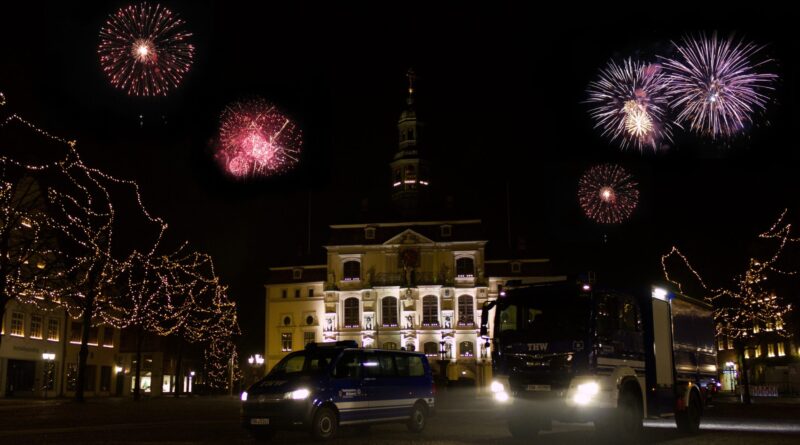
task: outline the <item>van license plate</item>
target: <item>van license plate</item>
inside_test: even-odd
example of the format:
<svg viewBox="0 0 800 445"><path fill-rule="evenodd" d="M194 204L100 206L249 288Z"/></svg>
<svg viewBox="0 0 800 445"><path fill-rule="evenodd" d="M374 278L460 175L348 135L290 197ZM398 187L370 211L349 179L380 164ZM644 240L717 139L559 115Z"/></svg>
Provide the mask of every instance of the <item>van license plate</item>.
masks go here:
<svg viewBox="0 0 800 445"><path fill-rule="evenodd" d="M550 385L527 385L526 390L529 391L550 391L551 389Z"/></svg>
<svg viewBox="0 0 800 445"><path fill-rule="evenodd" d="M269 419L267 418L251 418L250 423L252 425L269 425Z"/></svg>

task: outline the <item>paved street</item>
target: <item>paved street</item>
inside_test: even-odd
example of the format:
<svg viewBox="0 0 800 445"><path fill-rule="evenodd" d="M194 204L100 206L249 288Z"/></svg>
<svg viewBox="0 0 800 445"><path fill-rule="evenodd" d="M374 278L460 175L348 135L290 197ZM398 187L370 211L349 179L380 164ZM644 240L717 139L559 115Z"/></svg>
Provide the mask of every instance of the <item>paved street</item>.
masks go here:
<svg viewBox="0 0 800 445"><path fill-rule="evenodd" d="M93 400L81 405L68 401L0 401L0 443L143 443L164 444L187 443L256 443L239 425L238 400L228 397L182 399L160 398L137 403L121 399ZM800 404L757 404L747 408L731 403L719 403L709 410L702 433L694 437L683 437L678 434L671 422L646 422L645 443L672 444L796 444L800 439ZM511 439L504 426L489 409L489 403L463 396L450 399L421 436L408 433L402 425L374 425L368 432L352 429L342 429L340 437L331 443L352 445L381 443L390 445L505 444L522 443ZM548 444L580 444L599 443L591 425L557 425L552 431L541 434L537 443ZM281 444L313 443L306 434L297 432L281 432L271 442Z"/></svg>

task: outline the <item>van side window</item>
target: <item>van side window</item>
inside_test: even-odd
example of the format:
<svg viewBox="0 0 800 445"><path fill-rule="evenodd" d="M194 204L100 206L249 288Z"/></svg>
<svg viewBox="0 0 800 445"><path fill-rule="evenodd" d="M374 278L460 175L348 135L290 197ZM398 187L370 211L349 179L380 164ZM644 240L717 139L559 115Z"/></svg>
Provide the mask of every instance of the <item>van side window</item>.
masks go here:
<svg viewBox="0 0 800 445"><path fill-rule="evenodd" d="M374 353L367 353L364 357L364 364L363 362L365 376L373 378L381 375L380 363L378 359L378 355Z"/></svg>
<svg viewBox="0 0 800 445"><path fill-rule="evenodd" d="M334 376L338 378L347 378L358 379L361 375L361 365L358 352L354 351L345 351L338 361L334 370Z"/></svg>
<svg viewBox="0 0 800 445"><path fill-rule="evenodd" d="M409 376L414 377L419 377L424 376L425 372L423 363L421 357L417 355L408 356L408 364Z"/></svg>
<svg viewBox="0 0 800 445"><path fill-rule="evenodd" d="M397 376L402 377L409 377L409 356L404 354L399 354L395 356L395 364L397 372Z"/></svg>
<svg viewBox="0 0 800 445"><path fill-rule="evenodd" d="M380 377L393 377L397 376L397 371L395 367L394 359L393 354L389 353L382 353L377 353L378 360L380 364Z"/></svg>

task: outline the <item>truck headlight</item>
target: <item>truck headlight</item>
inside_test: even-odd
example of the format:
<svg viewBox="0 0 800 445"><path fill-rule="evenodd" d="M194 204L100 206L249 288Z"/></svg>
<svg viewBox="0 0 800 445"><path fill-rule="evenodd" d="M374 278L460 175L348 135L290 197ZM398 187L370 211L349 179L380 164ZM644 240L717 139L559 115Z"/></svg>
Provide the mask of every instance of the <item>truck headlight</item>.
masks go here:
<svg viewBox="0 0 800 445"><path fill-rule="evenodd" d="M491 382L490 389L493 394L494 392L494 399L499 402L503 403L508 401L510 397L506 389L506 385L502 382L496 380Z"/></svg>
<svg viewBox="0 0 800 445"><path fill-rule="evenodd" d="M594 381L590 381L577 385L575 395L574 393L573 400L577 405L587 405L599 392L600 388L598 383Z"/></svg>
<svg viewBox="0 0 800 445"><path fill-rule="evenodd" d="M246 402L248 399L248 395L247 391L243 391L240 397L240 398L242 402Z"/></svg>
<svg viewBox="0 0 800 445"><path fill-rule="evenodd" d="M309 397L310 393L309 389L302 388L286 393L284 397L286 399L299 400L303 400Z"/></svg>

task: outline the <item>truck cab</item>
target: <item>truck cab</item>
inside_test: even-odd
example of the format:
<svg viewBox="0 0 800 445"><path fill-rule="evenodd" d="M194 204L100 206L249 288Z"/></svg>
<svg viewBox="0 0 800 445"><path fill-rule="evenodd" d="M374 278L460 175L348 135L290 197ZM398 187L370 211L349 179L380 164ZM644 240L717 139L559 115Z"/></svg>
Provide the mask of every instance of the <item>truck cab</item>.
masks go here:
<svg viewBox="0 0 800 445"><path fill-rule="evenodd" d="M483 309L481 333L491 341L494 379L491 386L495 402L507 411L509 431L516 437L527 437L550 428L552 421L571 422L593 422L599 431L622 437L634 438L640 433L643 418L673 416L679 428L688 432L697 431L706 398L706 388L716 377L713 318L710 305L658 286L631 292L599 288L588 282L518 285L502 291L497 300L487 303ZM494 309L492 337L488 331L489 312Z"/></svg>

